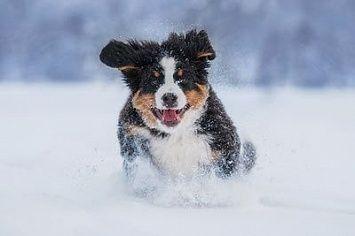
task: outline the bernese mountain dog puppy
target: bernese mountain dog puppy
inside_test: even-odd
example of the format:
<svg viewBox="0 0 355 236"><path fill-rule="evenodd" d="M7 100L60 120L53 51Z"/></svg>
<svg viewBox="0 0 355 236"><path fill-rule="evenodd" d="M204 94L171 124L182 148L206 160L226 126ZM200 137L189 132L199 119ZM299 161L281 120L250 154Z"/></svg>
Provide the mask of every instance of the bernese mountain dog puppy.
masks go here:
<svg viewBox="0 0 355 236"><path fill-rule="evenodd" d="M231 119L226 113L224 108L208 80L208 69L212 60L217 56L205 31L192 30L184 34L171 33L167 39L161 43L150 41L142 41L130 40L126 42L111 40L102 50L100 54L100 60L109 67L116 68L122 72L125 82L131 91L130 95L119 116L118 133L121 154L124 160L124 168L128 176L134 175L135 160L139 158L147 158L161 173L173 176L190 176L213 172L222 177L227 177L237 173L246 173L253 167L256 159L256 153L253 144L249 142L242 144Z"/></svg>

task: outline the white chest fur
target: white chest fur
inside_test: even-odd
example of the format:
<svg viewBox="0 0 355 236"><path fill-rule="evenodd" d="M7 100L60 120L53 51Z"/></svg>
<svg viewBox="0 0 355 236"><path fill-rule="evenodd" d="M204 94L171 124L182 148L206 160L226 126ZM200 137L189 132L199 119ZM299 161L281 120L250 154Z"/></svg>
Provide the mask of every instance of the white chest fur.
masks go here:
<svg viewBox="0 0 355 236"><path fill-rule="evenodd" d="M150 150L156 164L164 171L175 176L181 175L186 176L192 175L197 172L201 166L210 164L212 159L211 150L206 136L197 135L193 130L184 130L184 132L179 132L171 134L169 137L163 138L153 138L150 144L151 150Z"/></svg>
<svg viewBox="0 0 355 236"><path fill-rule="evenodd" d="M163 171L174 176L191 176L197 173L201 167L211 164L213 157L209 142L209 137L205 135L197 135L194 123L203 113L203 108L195 110L190 110L186 112L182 121L176 128L171 129L166 127L159 123L158 125L159 129L164 131L169 134L168 136L163 138L150 135L146 130L140 130L142 131L137 133L149 139L150 153L153 159L153 162Z"/></svg>

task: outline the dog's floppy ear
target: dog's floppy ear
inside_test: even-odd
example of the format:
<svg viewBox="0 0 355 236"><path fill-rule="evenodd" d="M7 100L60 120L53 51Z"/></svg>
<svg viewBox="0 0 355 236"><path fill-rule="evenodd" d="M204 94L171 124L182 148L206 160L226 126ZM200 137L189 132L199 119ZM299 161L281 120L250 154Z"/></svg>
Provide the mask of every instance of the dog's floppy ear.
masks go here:
<svg viewBox="0 0 355 236"><path fill-rule="evenodd" d="M192 56L194 60L213 60L216 56L215 52L210 42L207 34L206 31L202 30L198 32L195 30L190 30L186 35L185 40L187 48L189 52L191 58Z"/></svg>
<svg viewBox="0 0 355 236"><path fill-rule="evenodd" d="M114 40L111 40L102 50L100 54L100 60L109 67L116 68L125 73L139 69L139 65L137 65L136 56L137 58L137 48L134 48L131 42L126 43Z"/></svg>
<svg viewBox="0 0 355 236"><path fill-rule="evenodd" d="M145 66L154 63L160 54L160 46L157 42L149 41L143 41L129 40L126 42L111 40L102 50L100 54L100 60L105 64L110 67L116 68L120 70L124 76L124 82L130 87L132 91L136 91L139 87L141 79L141 75Z"/></svg>

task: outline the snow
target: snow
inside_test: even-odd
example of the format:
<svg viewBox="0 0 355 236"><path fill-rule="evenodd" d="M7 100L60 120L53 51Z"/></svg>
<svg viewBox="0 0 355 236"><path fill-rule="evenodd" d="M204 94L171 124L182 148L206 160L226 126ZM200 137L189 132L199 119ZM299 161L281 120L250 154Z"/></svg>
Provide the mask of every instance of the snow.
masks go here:
<svg viewBox="0 0 355 236"><path fill-rule="evenodd" d="M144 188L145 181L136 182L134 186L128 186L123 178L116 134L117 115L128 94L128 90L115 83L93 84L0 84L0 235L272 235L355 235L355 190L353 182L355 177L355 108L355 90L299 90L287 88L267 90L228 88L217 85L216 90L241 132L256 143L259 157L256 167L251 174L237 180L223 181L212 179L205 181L182 182L173 183L163 180L153 183L162 188L151 195L143 197L133 193L134 188Z"/></svg>

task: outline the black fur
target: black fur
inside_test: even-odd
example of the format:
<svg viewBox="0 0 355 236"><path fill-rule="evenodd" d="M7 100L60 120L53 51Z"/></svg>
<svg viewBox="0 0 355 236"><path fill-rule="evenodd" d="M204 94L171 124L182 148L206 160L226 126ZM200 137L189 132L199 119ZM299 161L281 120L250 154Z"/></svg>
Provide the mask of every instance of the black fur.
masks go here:
<svg viewBox="0 0 355 236"><path fill-rule="evenodd" d="M193 30L185 34L181 34L171 33L167 40L160 44L155 42L144 41L140 42L131 40L126 43L113 40L107 45L103 49L100 55L100 60L105 64L111 67L118 68L124 66L131 65L135 67L122 71L126 82L132 92L120 114L118 129L118 136L121 148L121 155L123 156L125 168L129 174L133 162L136 158L143 155L148 158L151 158L149 143L149 139L136 134L132 129L139 129L144 130L154 137L166 138L169 134L159 130L149 127L144 121L137 110L132 106L132 96L139 90L143 93L155 93L164 81L163 76L153 78L152 72L161 70L159 62L164 55L172 56L178 61L177 68L183 68L184 72L183 76L174 75L174 81L180 80L179 86L184 92L197 89L197 84L207 86L209 91L209 95L204 105L204 113L195 123L197 135L206 135L212 138L210 145L211 150L218 155L213 167L219 176L224 177L237 173L250 170L254 166L256 157L255 148L250 142L243 144L243 153L241 150L241 143L235 127L231 119L226 113L222 104L208 82L207 77L208 73L207 69L210 65L209 61L214 59L216 55L205 31L199 31ZM200 57L200 52L204 52L207 56Z"/></svg>
<svg viewBox="0 0 355 236"><path fill-rule="evenodd" d="M225 111L223 106L213 90L210 88L209 96L206 102L206 110L204 114L198 122L200 128L198 131L199 133L207 135L213 137L212 142L210 146L213 151L220 153L220 158L217 162L217 170L218 174L228 176L232 174L235 171L238 158L240 154L240 140L232 121Z"/></svg>

